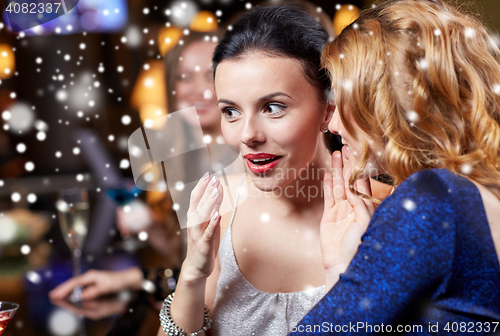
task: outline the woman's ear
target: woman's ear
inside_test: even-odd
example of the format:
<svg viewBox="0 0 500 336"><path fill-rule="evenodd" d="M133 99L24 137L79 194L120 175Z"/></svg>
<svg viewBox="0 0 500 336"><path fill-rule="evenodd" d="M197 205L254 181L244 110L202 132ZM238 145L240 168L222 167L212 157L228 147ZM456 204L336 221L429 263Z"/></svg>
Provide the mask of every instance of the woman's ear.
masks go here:
<svg viewBox="0 0 500 336"><path fill-rule="evenodd" d="M332 118L335 110L336 108L336 104L333 102L327 102L326 110L327 110L326 116L324 122L325 120L326 125L328 125Z"/></svg>

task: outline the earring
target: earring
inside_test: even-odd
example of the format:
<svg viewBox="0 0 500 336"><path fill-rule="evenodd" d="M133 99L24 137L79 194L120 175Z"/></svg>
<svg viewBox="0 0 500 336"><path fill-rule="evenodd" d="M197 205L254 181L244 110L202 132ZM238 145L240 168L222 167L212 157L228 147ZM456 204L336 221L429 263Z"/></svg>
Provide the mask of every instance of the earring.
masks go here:
<svg viewBox="0 0 500 336"><path fill-rule="evenodd" d="M322 131L324 133L328 133L329 131L328 127L324 127Z"/></svg>

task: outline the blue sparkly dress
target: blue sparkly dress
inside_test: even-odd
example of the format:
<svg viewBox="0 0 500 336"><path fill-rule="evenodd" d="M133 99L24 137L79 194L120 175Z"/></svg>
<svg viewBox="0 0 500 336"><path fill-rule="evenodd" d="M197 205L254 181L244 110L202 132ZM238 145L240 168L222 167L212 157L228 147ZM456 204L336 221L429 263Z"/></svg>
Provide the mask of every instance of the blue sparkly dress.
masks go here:
<svg viewBox="0 0 500 336"><path fill-rule="evenodd" d="M479 191L472 182L445 169L432 169L415 173L403 183L377 209L364 236L356 256L338 282L304 318L289 335L365 335L390 332L411 335L473 335L500 334L500 266Z"/></svg>

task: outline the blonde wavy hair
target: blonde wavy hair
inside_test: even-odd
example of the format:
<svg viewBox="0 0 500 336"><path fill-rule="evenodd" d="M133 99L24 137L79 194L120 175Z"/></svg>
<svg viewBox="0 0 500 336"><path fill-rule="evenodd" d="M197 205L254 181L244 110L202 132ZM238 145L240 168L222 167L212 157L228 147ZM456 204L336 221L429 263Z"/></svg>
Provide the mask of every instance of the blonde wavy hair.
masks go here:
<svg viewBox="0 0 500 336"><path fill-rule="evenodd" d="M433 168L446 168L455 173L465 176L488 188L500 199L500 52L482 24L474 18L464 14L440 0L390 0L365 11L332 42L325 46L322 57L324 66L330 74L341 120L349 134L362 143L365 150L363 156L350 178L351 191L363 197L368 198L354 190L354 181L360 176L368 162L368 141L361 138L367 134L374 143L382 144L385 149L380 158L382 164L397 186L415 172ZM349 111L349 119L346 118L346 107Z"/></svg>

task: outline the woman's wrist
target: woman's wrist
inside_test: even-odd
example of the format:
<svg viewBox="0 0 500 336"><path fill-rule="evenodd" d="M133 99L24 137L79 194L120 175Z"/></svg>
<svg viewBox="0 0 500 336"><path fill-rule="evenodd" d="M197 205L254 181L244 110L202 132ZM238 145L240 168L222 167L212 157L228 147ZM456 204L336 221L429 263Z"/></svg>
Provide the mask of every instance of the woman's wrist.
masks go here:
<svg viewBox="0 0 500 336"><path fill-rule="evenodd" d="M195 267L191 266L186 260L183 264L181 270L179 281L180 282L182 281L186 286L191 287L205 286L208 276L201 272Z"/></svg>
<svg viewBox="0 0 500 336"><path fill-rule="evenodd" d="M345 272L349 264L340 264L333 266L329 267L325 267L326 282L325 287L326 292L327 292L337 283L340 278L340 275Z"/></svg>
<svg viewBox="0 0 500 336"><path fill-rule="evenodd" d="M124 271L124 274L119 275L122 278L126 285L123 287L133 290L138 290L142 289L142 285L144 280L143 272L142 271L139 267L135 266L132 267Z"/></svg>

